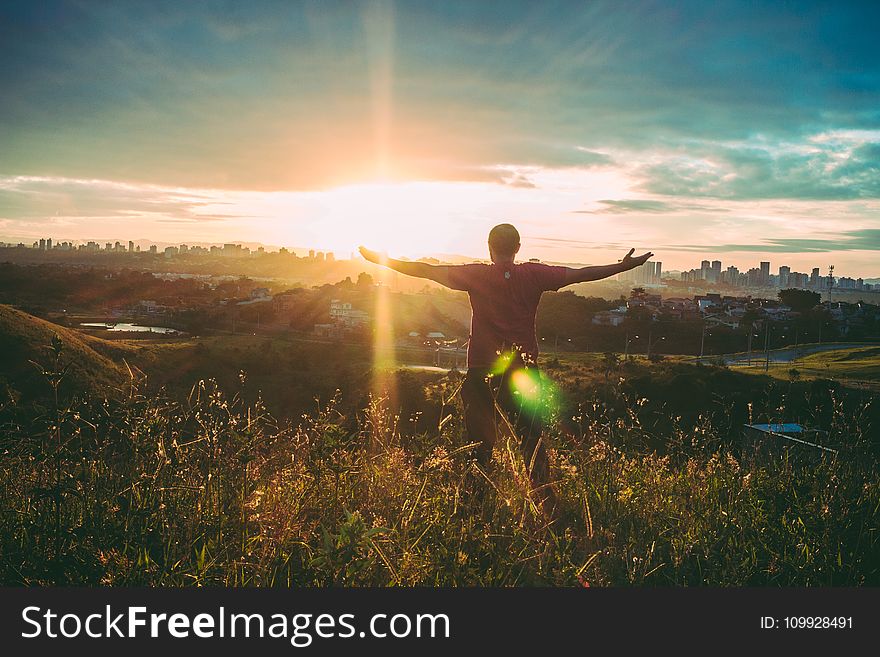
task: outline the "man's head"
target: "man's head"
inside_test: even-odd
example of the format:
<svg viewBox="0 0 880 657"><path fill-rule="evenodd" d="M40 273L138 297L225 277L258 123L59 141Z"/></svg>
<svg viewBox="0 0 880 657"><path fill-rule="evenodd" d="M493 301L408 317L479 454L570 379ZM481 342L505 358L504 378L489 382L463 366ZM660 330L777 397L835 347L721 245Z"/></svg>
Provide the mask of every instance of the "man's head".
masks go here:
<svg viewBox="0 0 880 657"><path fill-rule="evenodd" d="M491 260L495 263L513 261L514 257L520 248L520 236L517 230L512 224L498 224L489 232L488 242Z"/></svg>

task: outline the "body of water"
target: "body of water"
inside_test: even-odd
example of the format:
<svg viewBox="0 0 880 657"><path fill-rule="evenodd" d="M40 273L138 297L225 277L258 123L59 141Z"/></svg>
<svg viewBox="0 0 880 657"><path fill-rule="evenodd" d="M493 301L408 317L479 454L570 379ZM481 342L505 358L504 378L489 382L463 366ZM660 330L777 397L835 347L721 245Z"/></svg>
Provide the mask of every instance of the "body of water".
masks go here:
<svg viewBox="0 0 880 657"><path fill-rule="evenodd" d="M165 327L149 326L127 323L81 323L81 327L105 329L112 332L145 332L165 334L174 334L179 332L175 329Z"/></svg>

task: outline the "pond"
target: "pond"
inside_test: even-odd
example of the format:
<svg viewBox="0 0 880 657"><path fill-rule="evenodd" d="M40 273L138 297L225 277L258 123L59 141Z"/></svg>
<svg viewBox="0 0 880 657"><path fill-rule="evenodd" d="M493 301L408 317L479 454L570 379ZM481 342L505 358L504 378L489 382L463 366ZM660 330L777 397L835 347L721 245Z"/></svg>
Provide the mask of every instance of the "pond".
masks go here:
<svg viewBox="0 0 880 657"><path fill-rule="evenodd" d="M179 332L175 329L165 327L147 326L129 323L81 323L80 326L88 328L92 328L105 329L112 332L145 332L165 334L175 334Z"/></svg>

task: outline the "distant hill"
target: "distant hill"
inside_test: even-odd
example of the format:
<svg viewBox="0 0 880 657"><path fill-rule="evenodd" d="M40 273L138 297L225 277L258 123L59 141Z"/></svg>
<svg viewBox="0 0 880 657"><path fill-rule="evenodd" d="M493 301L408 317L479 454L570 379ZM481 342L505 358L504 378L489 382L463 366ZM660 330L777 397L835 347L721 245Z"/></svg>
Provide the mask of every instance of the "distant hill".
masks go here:
<svg viewBox="0 0 880 657"><path fill-rule="evenodd" d="M22 395L25 401L45 396L51 391L48 383L31 360L47 367L52 364L53 356L49 346L54 335L58 335L63 342L62 363L71 363L69 372L62 383L61 389L64 394L89 390L106 390L107 386L118 387L128 379L127 369L123 361L131 348L125 345L111 342L56 325L6 305L0 305L0 395L5 393L7 387Z"/></svg>

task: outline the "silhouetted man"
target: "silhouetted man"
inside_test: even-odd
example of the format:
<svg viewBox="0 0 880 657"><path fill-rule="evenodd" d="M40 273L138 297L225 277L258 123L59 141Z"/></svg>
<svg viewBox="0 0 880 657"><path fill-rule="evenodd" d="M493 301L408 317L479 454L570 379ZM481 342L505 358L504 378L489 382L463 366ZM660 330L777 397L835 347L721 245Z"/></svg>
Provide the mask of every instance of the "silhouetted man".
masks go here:
<svg viewBox="0 0 880 657"><path fill-rule="evenodd" d="M432 280L451 289L466 291L470 299L472 315L467 357L468 370L461 391L469 440L480 443L477 456L483 467L489 464L495 442L504 421L496 411L496 402L518 435L521 452L540 503L546 512L551 513L555 498L549 484L549 469L542 433L546 407L537 366L538 349L535 324L537 307L542 293L575 283L598 280L636 267L646 262L653 254L632 257L634 248L617 264L576 268L548 265L535 262L515 263L514 259L520 248L520 235L511 224L499 224L490 231L488 241L491 264L441 265L395 260L360 246L360 252L366 260L383 265L406 275Z"/></svg>

